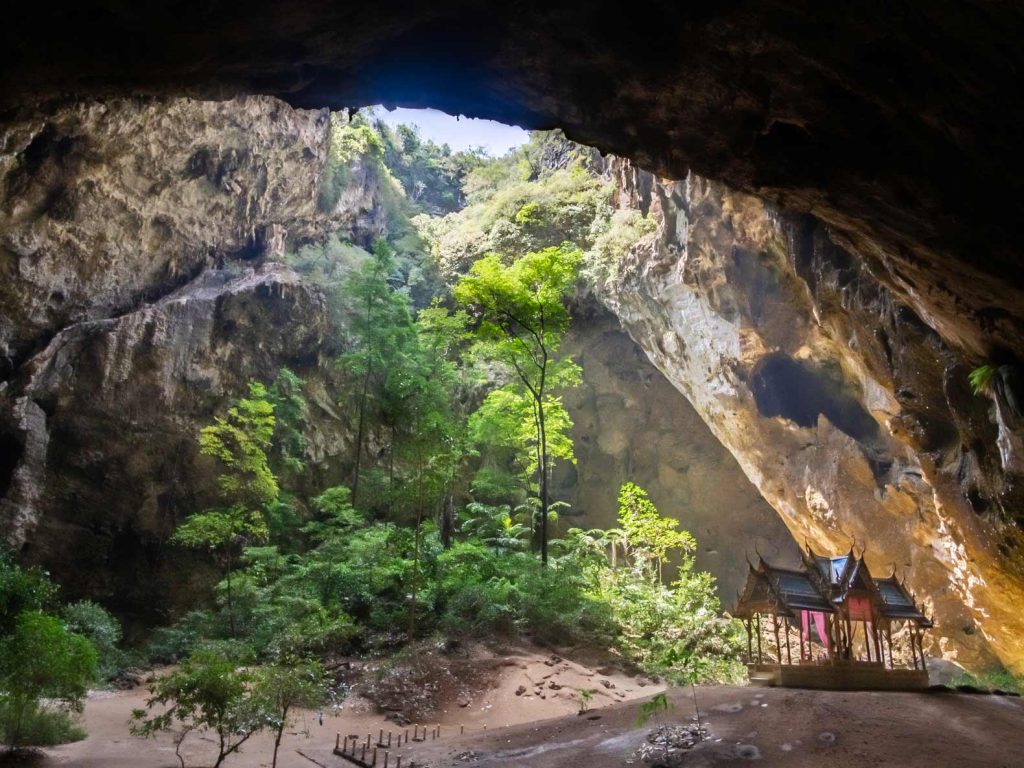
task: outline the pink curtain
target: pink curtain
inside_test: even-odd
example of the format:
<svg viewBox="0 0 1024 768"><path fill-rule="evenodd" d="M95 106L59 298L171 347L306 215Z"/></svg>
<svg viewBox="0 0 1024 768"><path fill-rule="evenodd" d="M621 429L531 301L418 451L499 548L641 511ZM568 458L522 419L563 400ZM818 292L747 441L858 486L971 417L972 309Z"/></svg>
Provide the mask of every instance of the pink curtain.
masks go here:
<svg viewBox="0 0 1024 768"><path fill-rule="evenodd" d="M813 621L816 630L819 638L826 649L830 648L829 638L826 627L824 612L803 610L801 611L802 629L803 638L809 642L810 640L810 622Z"/></svg>

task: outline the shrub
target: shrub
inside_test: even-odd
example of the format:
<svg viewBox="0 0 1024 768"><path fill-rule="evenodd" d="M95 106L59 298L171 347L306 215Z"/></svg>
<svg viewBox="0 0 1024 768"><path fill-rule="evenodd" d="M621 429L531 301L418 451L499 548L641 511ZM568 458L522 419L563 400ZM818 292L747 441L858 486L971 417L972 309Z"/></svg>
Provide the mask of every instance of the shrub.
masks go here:
<svg viewBox="0 0 1024 768"><path fill-rule="evenodd" d="M27 726L38 725L47 717L41 699L58 700L69 709L79 709L89 683L95 680L97 670L96 651L85 637L69 632L58 618L38 612L25 611L18 616L12 632L0 640L0 699L3 721L0 725L6 743L13 749L33 744Z"/></svg>
<svg viewBox="0 0 1024 768"><path fill-rule="evenodd" d="M14 711L15 703L5 698L0 698L0 743L13 745L52 746L83 740L86 736L86 732L77 722L69 708L52 705L44 706L37 703L19 712Z"/></svg>
<svg viewBox="0 0 1024 768"><path fill-rule="evenodd" d="M216 736L218 755L214 768L219 768L228 756L238 751L246 741L268 725L266 714L253 687L254 678L251 673L237 667L237 659L219 650L201 649L191 656L174 672L155 681L145 709L135 709L132 714L132 734L151 738L162 732L178 730L176 741L178 750L189 733L195 730L211 730ZM159 710L159 714L150 714L153 709ZM185 765L178 751L179 760Z"/></svg>
<svg viewBox="0 0 1024 768"><path fill-rule="evenodd" d="M118 646L122 636L122 630L116 619L107 611L96 603L86 600L67 605L62 611L62 616L69 630L85 637L91 642L97 653L99 677L103 680L108 680L116 676L125 667L126 657Z"/></svg>

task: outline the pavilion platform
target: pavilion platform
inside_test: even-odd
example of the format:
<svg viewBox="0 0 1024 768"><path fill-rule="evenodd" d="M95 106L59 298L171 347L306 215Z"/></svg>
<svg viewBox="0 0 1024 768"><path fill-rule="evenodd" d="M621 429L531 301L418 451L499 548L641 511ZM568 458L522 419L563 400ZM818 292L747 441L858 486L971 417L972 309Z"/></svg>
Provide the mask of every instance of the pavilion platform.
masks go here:
<svg viewBox="0 0 1024 768"><path fill-rule="evenodd" d="M751 685L829 690L867 690L910 691L927 689L929 685L928 672L918 669L890 669L880 663L855 662L842 664L747 664Z"/></svg>

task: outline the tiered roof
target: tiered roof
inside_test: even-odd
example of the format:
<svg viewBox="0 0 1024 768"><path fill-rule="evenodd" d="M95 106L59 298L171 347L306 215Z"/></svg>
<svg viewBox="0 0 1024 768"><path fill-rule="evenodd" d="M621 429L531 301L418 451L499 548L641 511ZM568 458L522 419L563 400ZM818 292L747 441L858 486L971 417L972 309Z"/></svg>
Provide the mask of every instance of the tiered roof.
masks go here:
<svg viewBox="0 0 1024 768"><path fill-rule="evenodd" d="M903 582L896 578L895 573L888 578L874 579L863 559L863 552L859 557L851 550L846 556L826 557L816 555L809 547L803 555L802 569L794 570L777 567L769 564L759 555L757 567L748 563L750 570L743 592L739 594L734 615L744 618L757 613L770 612L797 618L802 610L835 613L853 593L866 594L871 599L874 611L880 616L888 619L912 621L923 627L931 627L932 623L919 608Z"/></svg>

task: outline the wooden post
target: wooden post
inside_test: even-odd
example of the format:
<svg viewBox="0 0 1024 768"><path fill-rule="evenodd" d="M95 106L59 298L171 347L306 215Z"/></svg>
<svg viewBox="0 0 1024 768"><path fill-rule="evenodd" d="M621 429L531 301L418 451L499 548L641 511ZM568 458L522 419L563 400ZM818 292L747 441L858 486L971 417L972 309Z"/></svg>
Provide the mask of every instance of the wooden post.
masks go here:
<svg viewBox="0 0 1024 768"><path fill-rule="evenodd" d="M863 621L863 632L864 636L866 653L868 662L871 662L871 647L870 639L868 634L867 621Z"/></svg>
<svg viewBox="0 0 1024 768"><path fill-rule="evenodd" d="M403 756L399 755L396 760L396 768L401 768L402 757Z"/></svg>
<svg viewBox="0 0 1024 768"><path fill-rule="evenodd" d="M377 753L378 751L376 747L373 748L372 757L372 761L371 765L376 767L377 761Z"/></svg>
<svg viewBox="0 0 1024 768"><path fill-rule="evenodd" d="M463 735L464 733L464 724L460 724L460 735Z"/></svg>
<svg viewBox="0 0 1024 768"><path fill-rule="evenodd" d="M777 615L774 612L772 616L773 620L773 629L776 642L776 647L778 662L781 666L782 662L782 649L779 632L779 624Z"/></svg>
<svg viewBox="0 0 1024 768"><path fill-rule="evenodd" d="M885 632L886 642L888 646L889 660L889 670L895 670L895 662L893 652L891 632L891 621L887 620L885 626Z"/></svg>
<svg viewBox="0 0 1024 768"><path fill-rule="evenodd" d="M384 757L384 764L383 768L389 768L389 752L385 750Z"/></svg>
<svg viewBox="0 0 1024 768"><path fill-rule="evenodd" d="M336 733L336 738L335 751L339 750L340 744L340 733Z"/></svg>
<svg viewBox="0 0 1024 768"><path fill-rule="evenodd" d="M848 611L844 617L845 621L846 637L847 641L846 644L851 662L853 659L853 642L854 638L852 626Z"/></svg>
<svg viewBox="0 0 1024 768"><path fill-rule="evenodd" d="M792 665L790 641L790 628L789 617L785 617L784 621L785 623L785 638L787 661L787 665Z"/></svg>
<svg viewBox="0 0 1024 768"><path fill-rule="evenodd" d="M754 660L753 655L753 647L752 649L753 637L752 622L750 617L746 617L745 624L748 636L748 663L752 664Z"/></svg>
<svg viewBox="0 0 1024 768"><path fill-rule="evenodd" d="M757 637L758 659L758 663L759 665L763 663L762 649L761 634L761 624L760 613L755 614L757 621Z"/></svg>
<svg viewBox="0 0 1024 768"><path fill-rule="evenodd" d="M918 667L916 644L914 641L914 628L912 623L908 622L908 631L912 655L913 667L916 671Z"/></svg>

